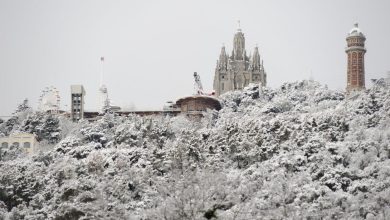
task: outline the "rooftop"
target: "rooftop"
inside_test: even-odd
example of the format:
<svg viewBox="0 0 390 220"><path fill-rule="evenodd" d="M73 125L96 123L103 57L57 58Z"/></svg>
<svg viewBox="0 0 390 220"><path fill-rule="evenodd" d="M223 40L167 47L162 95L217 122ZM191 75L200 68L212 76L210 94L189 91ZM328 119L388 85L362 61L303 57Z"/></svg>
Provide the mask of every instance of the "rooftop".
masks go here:
<svg viewBox="0 0 390 220"><path fill-rule="evenodd" d="M364 34L363 34L358 26L358 23L355 23L353 28L349 31L348 36L348 37L351 36L360 36L364 37Z"/></svg>

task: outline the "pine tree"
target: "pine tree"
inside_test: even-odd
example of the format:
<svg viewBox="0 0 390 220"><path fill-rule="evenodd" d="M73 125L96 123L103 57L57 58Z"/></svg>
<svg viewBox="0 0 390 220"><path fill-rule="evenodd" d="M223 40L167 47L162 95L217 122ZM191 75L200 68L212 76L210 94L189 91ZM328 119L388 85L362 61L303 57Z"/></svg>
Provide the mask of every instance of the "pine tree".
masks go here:
<svg viewBox="0 0 390 220"><path fill-rule="evenodd" d="M15 114L16 114L27 111L28 110L32 108L29 106L29 102L27 98L26 99L25 98L21 104L18 104L17 108L14 113Z"/></svg>

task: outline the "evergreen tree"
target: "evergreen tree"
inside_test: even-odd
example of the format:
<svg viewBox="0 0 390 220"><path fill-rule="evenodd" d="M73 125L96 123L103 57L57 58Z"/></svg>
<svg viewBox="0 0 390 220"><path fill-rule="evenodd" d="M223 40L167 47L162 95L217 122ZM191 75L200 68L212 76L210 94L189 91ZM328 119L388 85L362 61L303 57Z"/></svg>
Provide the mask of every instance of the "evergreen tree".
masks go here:
<svg viewBox="0 0 390 220"><path fill-rule="evenodd" d="M24 112L31 109L30 105L29 107L29 102L27 98L25 99L24 99L22 103L18 104L17 108L14 113L14 114L18 114L19 113Z"/></svg>

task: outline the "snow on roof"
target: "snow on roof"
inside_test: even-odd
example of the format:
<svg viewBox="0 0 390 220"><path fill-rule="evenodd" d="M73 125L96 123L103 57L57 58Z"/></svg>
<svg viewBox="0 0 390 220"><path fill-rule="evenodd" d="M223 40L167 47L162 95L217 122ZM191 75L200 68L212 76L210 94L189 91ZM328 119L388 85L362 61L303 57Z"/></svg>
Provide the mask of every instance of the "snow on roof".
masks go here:
<svg viewBox="0 0 390 220"><path fill-rule="evenodd" d="M363 34L358 26L358 23L354 24L354 27L350 30L348 35L351 36L364 36L364 34Z"/></svg>

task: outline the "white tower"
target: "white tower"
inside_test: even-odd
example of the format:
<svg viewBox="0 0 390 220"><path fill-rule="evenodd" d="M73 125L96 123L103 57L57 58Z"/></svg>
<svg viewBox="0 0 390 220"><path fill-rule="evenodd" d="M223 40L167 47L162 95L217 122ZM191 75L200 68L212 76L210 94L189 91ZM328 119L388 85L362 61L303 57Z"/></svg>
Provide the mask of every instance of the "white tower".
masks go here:
<svg viewBox="0 0 390 220"><path fill-rule="evenodd" d="M106 85L105 86L103 82L104 66L104 57L101 57L101 67L100 84L99 90L100 104L100 113L104 113L109 107L110 106L110 102L108 96L108 91Z"/></svg>

